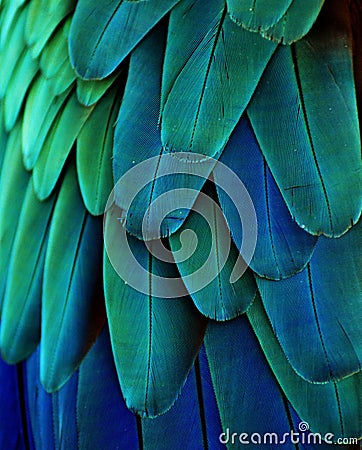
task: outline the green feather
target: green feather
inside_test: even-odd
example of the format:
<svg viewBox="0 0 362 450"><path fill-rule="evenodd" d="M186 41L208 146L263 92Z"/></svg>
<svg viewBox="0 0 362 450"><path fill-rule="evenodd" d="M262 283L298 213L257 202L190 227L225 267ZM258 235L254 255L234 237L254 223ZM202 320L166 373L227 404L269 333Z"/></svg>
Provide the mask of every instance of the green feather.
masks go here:
<svg viewBox="0 0 362 450"><path fill-rule="evenodd" d="M362 407L362 397L356 393L361 392L362 372L338 381L322 384L315 384L307 382L295 373L285 356L273 332L259 297L257 297L247 314L268 361L278 381L286 396L302 420L306 420L310 427L311 431L320 433L323 437L326 433L334 433L334 441L340 437L351 437L359 436L361 431L359 411Z"/></svg>
<svg viewBox="0 0 362 450"><path fill-rule="evenodd" d="M218 154L226 144L233 129L239 120L254 91L259 80L276 46L255 33L251 33L238 26L229 18L223 1L213 0L206 5L203 1L188 0L181 3L172 11L165 57L165 74L163 78L163 104L161 104L161 136L163 145L170 151L190 151L211 156ZM199 26L200 17L203 17L202 27Z"/></svg>
<svg viewBox="0 0 362 450"><path fill-rule="evenodd" d="M206 189L205 194L201 193L192 209L197 211L199 207L205 214L209 210L207 221L196 212L191 211L183 226L169 238L172 251L176 257L181 242L182 251L192 255L183 261L177 262L177 266L187 289L188 289L195 304L201 313L210 318L218 320L228 320L244 313L254 299L256 292L256 286L251 272L247 271L233 285L230 281L231 274L238 261L239 253L231 238L229 229L219 206L215 204L206 203L205 196L213 197L209 189ZM200 290L194 291L203 281L206 285ZM193 253L193 246L197 237L197 247ZM226 246L230 238L230 249ZM190 231L194 233L195 237L189 235ZM188 232L187 238L182 234Z"/></svg>
<svg viewBox="0 0 362 450"><path fill-rule="evenodd" d="M62 169L74 143L82 127L92 111L94 107L84 107L78 102L75 91L69 97L66 104L62 107L52 125L39 157L35 165L33 174L35 190L40 200L47 198L51 193L54 188L61 173Z"/></svg>
<svg viewBox="0 0 362 450"><path fill-rule="evenodd" d="M101 79L111 74L140 41L162 18L179 0L164 0L160 2L156 0L150 0L146 2L126 2L122 0L116 0L105 3L101 3L96 0L78 0L69 38L69 48L71 61L77 72L83 79Z"/></svg>
<svg viewBox="0 0 362 450"><path fill-rule="evenodd" d="M337 33L333 21L320 23L318 29L296 44L295 48L280 47L274 56L248 108L249 117L267 162L292 215L300 226L315 235L339 236L348 230L359 218L361 206L361 174L360 141L350 48L350 30L347 17L341 15Z"/></svg>
<svg viewBox="0 0 362 450"><path fill-rule="evenodd" d="M46 0L31 0L30 5L29 12L25 27L25 34L27 43L31 50L32 56L37 58L47 43L50 37L59 24L67 15L73 11L74 7L74 0L56 0L52 1Z"/></svg>
<svg viewBox="0 0 362 450"><path fill-rule="evenodd" d="M48 81L54 95L59 95L66 91L76 79L76 75L70 63L68 51L68 37L71 19L67 19L61 27L50 40L42 53L40 60L40 67L44 76Z"/></svg>
<svg viewBox="0 0 362 450"><path fill-rule="evenodd" d="M39 65L43 75L46 79L56 76L64 62L69 60L69 56L68 51L67 40L69 32L71 20L70 18L65 20L59 28L51 38L44 49L41 54Z"/></svg>
<svg viewBox="0 0 362 450"><path fill-rule="evenodd" d="M3 102L0 102L0 168L2 165L6 150L8 135L8 133L6 132L4 120L5 120L4 115L4 107Z"/></svg>
<svg viewBox="0 0 362 450"><path fill-rule="evenodd" d="M291 5L283 17L275 25L261 33L264 37L285 44L290 44L304 37L310 30L314 24L319 14L324 3L324 0L293 0Z"/></svg>
<svg viewBox="0 0 362 450"><path fill-rule="evenodd" d="M25 167L29 170L33 169L37 161L47 135L49 134L55 118L69 95L69 90L65 92L61 95L56 97L51 89L51 83L42 76L38 75L30 89L26 100L23 118L22 131L22 142L24 163Z"/></svg>
<svg viewBox="0 0 362 450"><path fill-rule="evenodd" d="M5 125L7 130L10 131L13 127L17 119L25 97L32 81L38 69L38 61L33 58L27 50L25 50L17 62L7 86L4 103L5 107Z"/></svg>
<svg viewBox="0 0 362 450"><path fill-rule="evenodd" d="M145 274L146 279L138 280L149 284L148 296L136 291L123 281L114 270L105 253L104 260L104 273L107 313L115 362L121 387L127 406L140 415L154 417L168 410L176 400L191 368L202 341L206 325L206 321L196 309L189 297L166 299L153 296L153 278L151 274ZM147 270L160 276L177 276L177 271L173 265L162 263L151 256L143 243L135 238L127 236L133 252L142 265L145 265ZM105 225L106 240L110 241L115 236L120 225L117 219L117 208L114 209L112 221L107 214Z"/></svg>
<svg viewBox="0 0 362 450"><path fill-rule="evenodd" d="M113 187L112 163L113 143L114 128L122 98L122 90L120 91L116 85L108 91L96 105L94 110L85 124L80 133L77 140L77 168L80 187L85 204L88 210L91 214L98 215L102 214L106 205L107 200Z"/></svg>
<svg viewBox="0 0 362 450"><path fill-rule="evenodd" d="M121 69L110 76L102 80L82 80L81 78L77 78L77 93L78 101L85 106L90 106L97 102L104 96L106 92L115 82L122 71Z"/></svg>
<svg viewBox="0 0 362 450"><path fill-rule="evenodd" d="M41 327L42 331L41 344L41 357L40 366L42 383L47 391L57 390L66 382L76 369L98 335L104 323L104 306L100 280L101 275L102 221L92 217L85 211L78 185L75 168L72 164L66 173L55 207L50 228L48 245L46 253L44 273Z"/></svg>
<svg viewBox="0 0 362 450"><path fill-rule="evenodd" d="M76 79L76 75L70 64L69 60L65 60L59 69L58 73L53 77L48 79L52 91L55 96L61 95L64 91L65 92L72 86Z"/></svg>
<svg viewBox="0 0 362 450"><path fill-rule="evenodd" d="M29 356L36 348L40 339L40 318L43 270L48 237L48 229L54 204L55 196L44 202L40 202L36 197L32 181L30 179L24 200L10 260L7 286L4 301L0 334L0 344L3 358L10 363L16 363Z"/></svg>
<svg viewBox="0 0 362 450"><path fill-rule="evenodd" d="M3 48L6 42L9 38L9 34L13 29L15 25L16 27L16 22L22 6L26 0L13 0L15 1L10 1L3 5L2 7L0 19L1 28L0 31L0 48Z"/></svg>
<svg viewBox="0 0 362 450"><path fill-rule="evenodd" d="M7 86L10 80L15 67L22 54L25 47L24 34L24 29L28 8L27 6L18 11L11 25L11 30L9 30L9 34L6 39L1 45L0 52L1 63L0 80L0 97L4 97Z"/></svg>
<svg viewBox="0 0 362 450"><path fill-rule="evenodd" d="M232 0L226 0L228 11L228 13L233 20L248 30L256 31L265 30L269 28L282 18L293 1L294 0L250 0L246 1Z"/></svg>
<svg viewBox="0 0 362 450"><path fill-rule="evenodd" d="M10 257L21 208L29 178L28 174L23 167L21 151L21 126L19 121L11 132L8 138L5 155L0 176L0 252L1 256L0 261L0 312L3 300L6 284L8 269L8 264Z"/></svg>

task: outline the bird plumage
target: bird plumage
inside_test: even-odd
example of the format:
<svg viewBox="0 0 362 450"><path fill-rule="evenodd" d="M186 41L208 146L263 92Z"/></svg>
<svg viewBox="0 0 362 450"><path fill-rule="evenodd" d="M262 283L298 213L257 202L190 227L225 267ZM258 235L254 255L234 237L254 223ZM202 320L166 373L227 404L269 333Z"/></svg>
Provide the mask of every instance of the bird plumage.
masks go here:
<svg viewBox="0 0 362 450"><path fill-rule="evenodd" d="M330 447L358 449L362 433L361 346L362 303L361 274L361 144L359 123L361 104L361 7L358 1L238 0L132 0L98 2L94 0L3 0L0 4L0 321L0 398L0 448L215 449L238 447L309 449ZM254 238L234 202L248 203L243 191L226 188L224 165L241 179L254 205L256 248L242 277L231 283L245 240ZM118 275L115 261L132 273L136 261L143 270L129 283ZM127 185L116 182L142 163L147 168ZM215 274L201 290L190 274ZM120 231L125 235L134 259L118 247ZM183 261L180 249L190 254L197 236L199 241L195 254ZM156 203L170 191L166 214ZM160 261L153 252L161 246L170 260ZM160 292L173 278L177 287ZM197 272L206 260L210 263L206 272ZM197 211L199 207L209 213L203 219ZM128 197L138 187L139 191L131 203ZM299 443L289 437L299 432ZM231 249L224 259L227 241Z"/></svg>

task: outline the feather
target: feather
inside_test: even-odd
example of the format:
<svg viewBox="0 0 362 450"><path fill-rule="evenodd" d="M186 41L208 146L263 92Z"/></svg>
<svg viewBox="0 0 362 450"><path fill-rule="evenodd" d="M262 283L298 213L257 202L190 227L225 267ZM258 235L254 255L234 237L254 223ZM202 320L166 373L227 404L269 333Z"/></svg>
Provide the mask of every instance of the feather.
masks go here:
<svg viewBox="0 0 362 450"><path fill-rule="evenodd" d="M4 117L4 110L3 103L0 103L0 167L2 167L3 162L6 150L8 135L5 128Z"/></svg>
<svg viewBox="0 0 362 450"><path fill-rule="evenodd" d="M324 0L293 0L293 1L285 14L276 24L261 33L263 37L285 44L290 44L302 38L310 31L318 16L324 3Z"/></svg>
<svg viewBox="0 0 362 450"><path fill-rule="evenodd" d="M7 131L10 131L14 126L17 119L29 86L33 79L38 69L38 62L32 58L30 54L25 50L17 62L11 75L11 78L8 83L4 101L5 113L5 126Z"/></svg>
<svg viewBox="0 0 362 450"><path fill-rule="evenodd" d="M161 136L163 145L170 151L189 151L214 157L222 150L250 99L263 72L277 45L262 38L258 34L247 32L230 20L226 12L224 2L220 0L212 0L207 6L201 1L188 0L179 4L172 12L165 56L165 76L163 82L164 89L161 119ZM199 22L200 16L204 17L201 29ZM170 77L170 81L165 81L166 76ZM200 30L194 38L194 32ZM240 49L235 53L234 48Z"/></svg>
<svg viewBox="0 0 362 450"><path fill-rule="evenodd" d="M158 122L160 106L161 78L165 40L165 28L161 25L143 41L132 54L127 82L115 129L113 161L113 173L115 182L125 175L129 170L138 165L134 181L116 185L114 193L117 205L128 213L126 223L127 231L141 239L153 239L168 236L181 226L205 181L212 169L213 162L182 163L178 158L167 157L162 147ZM147 209L157 197L169 191L172 195L163 200L162 205L168 214L160 225L159 220L159 209L148 211ZM195 190L193 195L182 196L182 201L187 204L174 213L180 199L177 188L187 188ZM143 189L139 188L139 192L128 206L127 201L130 195L130 185L138 189L141 180L147 184ZM145 215L148 221L142 231L142 222ZM147 165L145 169L139 164L143 162ZM199 177L192 177L193 174L200 174ZM147 176L149 183L145 182Z"/></svg>
<svg viewBox="0 0 362 450"><path fill-rule="evenodd" d="M49 41L41 54L39 61L39 65L43 75L47 79L52 78L56 76L59 71L60 67L67 61L69 61L69 57L67 44L67 40L69 32L71 21L70 17L62 23L54 34Z"/></svg>
<svg viewBox="0 0 362 450"><path fill-rule="evenodd" d="M205 337L205 347L221 420L223 433L220 437L223 443L232 444L231 433L247 433L249 437L248 448L259 448L262 446L250 444L250 435L257 432L262 436L275 430L281 435L291 430L291 424L286 410L285 399L266 361L251 327L245 315L224 324L210 321ZM291 443L286 442L286 448L295 449Z"/></svg>
<svg viewBox="0 0 362 450"><path fill-rule="evenodd" d="M346 232L359 218L361 206L361 175L360 140L350 50L350 30L348 20L344 13L339 15L339 20L333 18L333 12L329 11L329 21L320 22L317 31L311 33L293 47L280 47L274 56L248 108L249 117L266 160L292 215L300 226L313 234L337 237ZM328 6L337 8L331 1ZM338 23L338 33L334 32Z"/></svg>
<svg viewBox="0 0 362 450"><path fill-rule="evenodd" d="M108 91L96 105L94 110L80 132L77 141L77 169L82 196L87 209L91 214L98 215L103 214L109 196L113 187L112 164L113 143L114 127L122 97L122 91L116 85Z"/></svg>
<svg viewBox="0 0 362 450"><path fill-rule="evenodd" d="M70 19L67 19L61 26L60 28L50 40L41 55L40 62L40 68L45 78L49 81L49 85L54 95L56 96L61 94L69 88L76 79L76 75L70 63L68 51L68 42L67 38L69 33L70 23Z"/></svg>
<svg viewBox="0 0 362 450"><path fill-rule="evenodd" d="M77 182L75 169L72 164L67 171L55 207L49 233L49 239L45 261L43 288L42 315L41 362L41 380L46 390L50 392L58 389L69 379L80 363L99 333L104 322L104 311L103 296L100 289L101 250L102 246L101 221L90 216L86 211L83 205Z"/></svg>
<svg viewBox="0 0 362 450"><path fill-rule="evenodd" d="M123 72L123 68L121 68L110 76L102 80L92 80L90 81L77 78L77 97L79 102L85 106L90 106L99 101L105 94L110 87L114 84L116 80L120 81L118 77L121 77Z"/></svg>
<svg viewBox="0 0 362 450"><path fill-rule="evenodd" d="M273 41L285 44L290 44L304 37L311 29L324 3L324 0L275 0L272 2L263 0L244 2L238 2L235 0L227 0L229 14L232 20L242 27L255 32L259 32L262 36Z"/></svg>
<svg viewBox="0 0 362 450"><path fill-rule="evenodd" d="M163 263L149 254L145 244L135 238L128 236L132 252L140 263L146 266L146 270L142 276L137 276L137 285L148 285L148 294L144 294L134 289L122 280L111 265L106 254L104 260L104 270L106 305L113 351L120 384L127 406L142 416L154 417L170 409L178 396L200 347L206 326L205 320L194 307L189 297L167 299L154 296L155 276L170 277L178 277L174 265ZM112 242L113 247L117 246L117 212L114 217L107 213L105 225L105 242ZM112 261L117 256L111 253ZM108 255L111 249L107 247Z"/></svg>
<svg viewBox="0 0 362 450"><path fill-rule="evenodd" d="M24 111L22 129L22 145L24 164L27 170L33 169L38 159L47 135L50 134L50 130L58 113L62 108L65 101L69 96L70 89L59 96L55 96L51 89L51 83L39 74L34 81L28 93Z"/></svg>
<svg viewBox="0 0 362 450"><path fill-rule="evenodd" d="M56 0L52 1L44 0L32 0L30 3L29 11L25 27L25 35L27 44L31 49L31 53L34 58L38 57L41 52L47 43L50 37L59 24L67 15L73 11L75 2L72 0Z"/></svg>
<svg viewBox="0 0 362 450"><path fill-rule="evenodd" d="M76 79L76 75L69 62L69 60L65 60L59 69L59 72L53 77L48 79L50 87L54 95L58 96L65 92L72 86Z"/></svg>
<svg viewBox="0 0 362 450"><path fill-rule="evenodd" d="M28 10L27 6L18 10L12 22L7 38L1 44L0 51L1 65L2 69L0 72L0 98L4 97L9 82L15 67L22 54L25 47L24 34L24 28Z"/></svg>
<svg viewBox="0 0 362 450"><path fill-rule="evenodd" d="M8 280L4 298L0 336L0 345L3 358L10 363L16 363L28 357L36 348L40 339L40 318L43 271L48 238L48 231L55 200L55 195L45 202L39 202L35 194L31 179L24 198L9 264Z"/></svg>
<svg viewBox="0 0 362 450"><path fill-rule="evenodd" d="M253 258L250 263L250 267L260 276L275 279L280 279L288 277L302 270L311 258L317 239L300 228L292 219L277 186L261 153L260 148L246 115L239 122L221 156L220 161L225 164L240 178L251 197L256 213L258 226L256 247ZM233 238L240 250L243 242L243 228L237 210L227 195L217 184L217 191L221 207L224 213Z"/></svg>
<svg viewBox="0 0 362 450"><path fill-rule="evenodd" d="M40 352L39 347L26 361L26 377L28 400L31 426L33 434L34 443L36 450L55 450L55 442L53 424L53 407L51 394L46 393L40 381L39 367L40 365Z"/></svg>
<svg viewBox="0 0 362 450"><path fill-rule="evenodd" d="M2 390L0 416L0 448L9 449L25 450L25 446L21 410L22 404L20 401L19 382L17 370L16 366L10 366L6 364L0 359L0 385Z"/></svg>
<svg viewBox="0 0 362 450"><path fill-rule="evenodd" d="M274 334L262 305L261 300L257 297L247 312L248 317L261 345L264 353L275 375L287 398L302 420L307 421L312 432L317 432L321 434L333 433L333 443L339 438L361 436L359 412L362 406L362 397L357 393L361 391L362 371L339 381L321 384L310 383L302 378L293 370L285 356Z"/></svg>
<svg viewBox="0 0 362 450"><path fill-rule="evenodd" d="M0 175L0 251L1 256L0 261L0 313L1 311L5 290L8 271L8 263L11 253L20 212L27 185L28 185L29 176L25 170L22 163L20 135L20 124L19 122L11 132L7 142L5 154Z"/></svg>
<svg viewBox="0 0 362 450"><path fill-rule="evenodd" d="M76 9L72 23L69 39L69 51L72 64L82 79L101 79L111 74L140 41L162 18L179 0L165 0L161 3L154 0L150 0L146 2L128 2L120 0L108 2L107 4L100 3L95 0L78 0Z"/></svg>
<svg viewBox="0 0 362 450"><path fill-rule="evenodd" d="M53 421L54 437L55 449L74 449L79 448L78 443L78 437L77 430L78 426L77 419L77 405L78 383L78 372L75 372L66 384L58 391L52 394Z"/></svg>
<svg viewBox="0 0 362 450"><path fill-rule="evenodd" d="M66 160L77 137L82 127L92 111L94 107L84 107L77 100L75 92L69 95L65 105L60 109L43 146L39 157L35 165L33 173L34 181L34 187L37 195L40 200L46 199L54 189Z"/></svg>
<svg viewBox="0 0 362 450"><path fill-rule="evenodd" d="M281 282L274 282L257 278L258 285L264 305L275 334L290 363L299 375L311 382L325 382L343 378L361 370L362 362L361 328L362 320L362 277L359 269L362 262L360 251L362 243L361 223L352 228L347 234L338 239L320 238L310 263L301 273Z"/></svg>
<svg viewBox="0 0 362 450"><path fill-rule="evenodd" d="M203 438L200 411L198 401L196 376L193 368L188 376L179 398L171 410L160 416L152 419L142 418L142 433L143 443L145 448L156 448L160 450L172 449L176 450L198 448L203 448Z"/></svg>
<svg viewBox="0 0 362 450"><path fill-rule="evenodd" d="M11 31L15 25L22 6L25 2L25 0L15 0L2 5L1 17L0 44L0 48L4 48L3 47L9 37Z"/></svg>
<svg viewBox="0 0 362 450"><path fill-rule="evenodd" d="M293 2L293 0L274 0L270 1L262 0L252 0L241 2L234 0L227 0L228 13L233 20L248 30L257 31L265 30L269 28L277 22L283 17L290 6Z"/></svg>
<svg viewBox="0 0 362 450"><path fill-rule="evenodd" d="M232 285L230 280L232 272L237 263L239 253L230 238L230 233L220 207L215 201L210 188L206 188L197 199L192 211L182 227L169 238L171 249L184 283L199 311L207 317L218 320L227 320L243 313L251 303L256 293L256 288L252 274L248 271Z"/></svg>
<svg viewBox="0 0 362 450"><path fill-rule="evenodd" d="M146 418L142 418L142 435L144 448L175 449L195 449L208 448L216 450L227 448L219 442L219 436L222 432L219 414L217 407L209 370L205 354L205 350L201 347L199 355L195 362L194 367L189 374L180 396L171 410L160 416L152 419Z"/></svg>
<svg viewBox="0 0 362 450"><path fill-rule="evenodd" d="M133 450L139 449L136 417L127 409L121 394L113 359L108 330L105 326L96 342L83 361L79 369L77 399L77 423L78 445L80 449L107 448L111 449L122 448Z"/></svg>

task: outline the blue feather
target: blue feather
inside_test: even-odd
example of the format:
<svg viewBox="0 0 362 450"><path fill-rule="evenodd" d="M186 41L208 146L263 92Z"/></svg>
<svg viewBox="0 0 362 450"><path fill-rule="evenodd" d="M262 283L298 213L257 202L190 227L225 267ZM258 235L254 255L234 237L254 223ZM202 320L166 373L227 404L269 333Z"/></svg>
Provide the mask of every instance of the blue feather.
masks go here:
<svg viewBox="0 0 362 450"><path fill-rule="evenodd" d="M23 431L23 426L21 412L21 407L23 406L20 402L18 385L19 381L16 366L9 366L0 359L0 402L1 406L0 411L0 449L16 449L21 450L26 448L25 445Z"/></svg>
<svg viewBox="0 0 362 450"><path fill-rule="evenodd" d="M311 258L317 238L310 235L303 230L293 221L276 184L262 155L260 148L248 119L243 117L234 131L220 159L225 164L233 170L243 182L251 197L256 212L258 227L258 237L254 256L250 264L251 268L260 276L275 279L285 278L298 272L304 267ZM223 210L236 245L241 248L243 236L243 231L237 211L231 201L221 188L217 188L221 206Z"/></svg>

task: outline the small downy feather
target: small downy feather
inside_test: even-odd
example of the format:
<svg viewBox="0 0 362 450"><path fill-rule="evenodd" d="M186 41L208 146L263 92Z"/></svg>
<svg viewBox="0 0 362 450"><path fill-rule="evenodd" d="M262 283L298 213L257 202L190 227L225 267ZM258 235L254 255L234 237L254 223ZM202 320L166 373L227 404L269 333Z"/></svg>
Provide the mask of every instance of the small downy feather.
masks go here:
<svg viewBox="0 0 362 450"><path fill-rule="evenodd" d="M255 208L258 226L256 248L249 266L260 276L276 280L289 277L302 270L311 258L317 239L299 227L293 220L265 161L246 114L239 122L221 156L219 161L225 164L240 178L248 192ZM236 246L240 249L243 241L243 229L238 212L229 197L218 185L223 183L216 176L218 197Z"/></svg>
<svg viewBox="0 0 362 450"><path fill-rule="evenodd" d="M104 4L94 0L78 0L76 9L72 23L69 39L69 51L72 64L82 79L101 79L111 74L141 40L179 0L165 0L161 2L150 0L146 2L128 2L121 0L110 2Z"/></svg>
<svg viewBox="0 0 362 450"><path fill-rule="evenodd" d="M269 65L248 108L251 123L271 171L292 215L300 226L315 235L340 236L358 221L361 208L362 167L360 155L360 138L350 50L351 34L349 20L344 10L338 13L338 21L333 12L338 7L333 1L328 3L328 19L321 17L318 28L292 47L279 47Z"/></svg>
<svg viewBox="0 0 362 450"><path fill-rule="evenodd" d="M360 337L362 333L362 278L360 269L362 262L360 250L362 245L362 221L339 239L320 237L311 261L302 272L286 280L275 282L256 278L264 305L275 334L290 363L299 375L311 382L326 382L343 378L361 370L362 364L362 346Z"/></svg>
<svg viewBox="0 0 362 450"><path fill-rule="evenodd" d="M105 320L103 295L101 291L102 239L102 219L91 217L84 207L78 185L74 164L71 164L66 173L58 197L52 218L45 261L43 288L42 313L41 362L41 380L46 390L50 392L59 389L71 376L97 337Z"/></svg>
<svg viewBox="0 0 362 450"><path fill-rule="evenodd" d="M214 157L223 149L249 101L264 70L276 47L274 43L266 40L256 33L251 33L236 25L228 16L224 2L220 0L212 0L207 5L202 1L186 0L178 5L171 14L165 58L165 75L163 79L163 99L161 115L161 136L163 145L170 151L194 152ZM198 22L203 16L202 27Z"/></svg>

